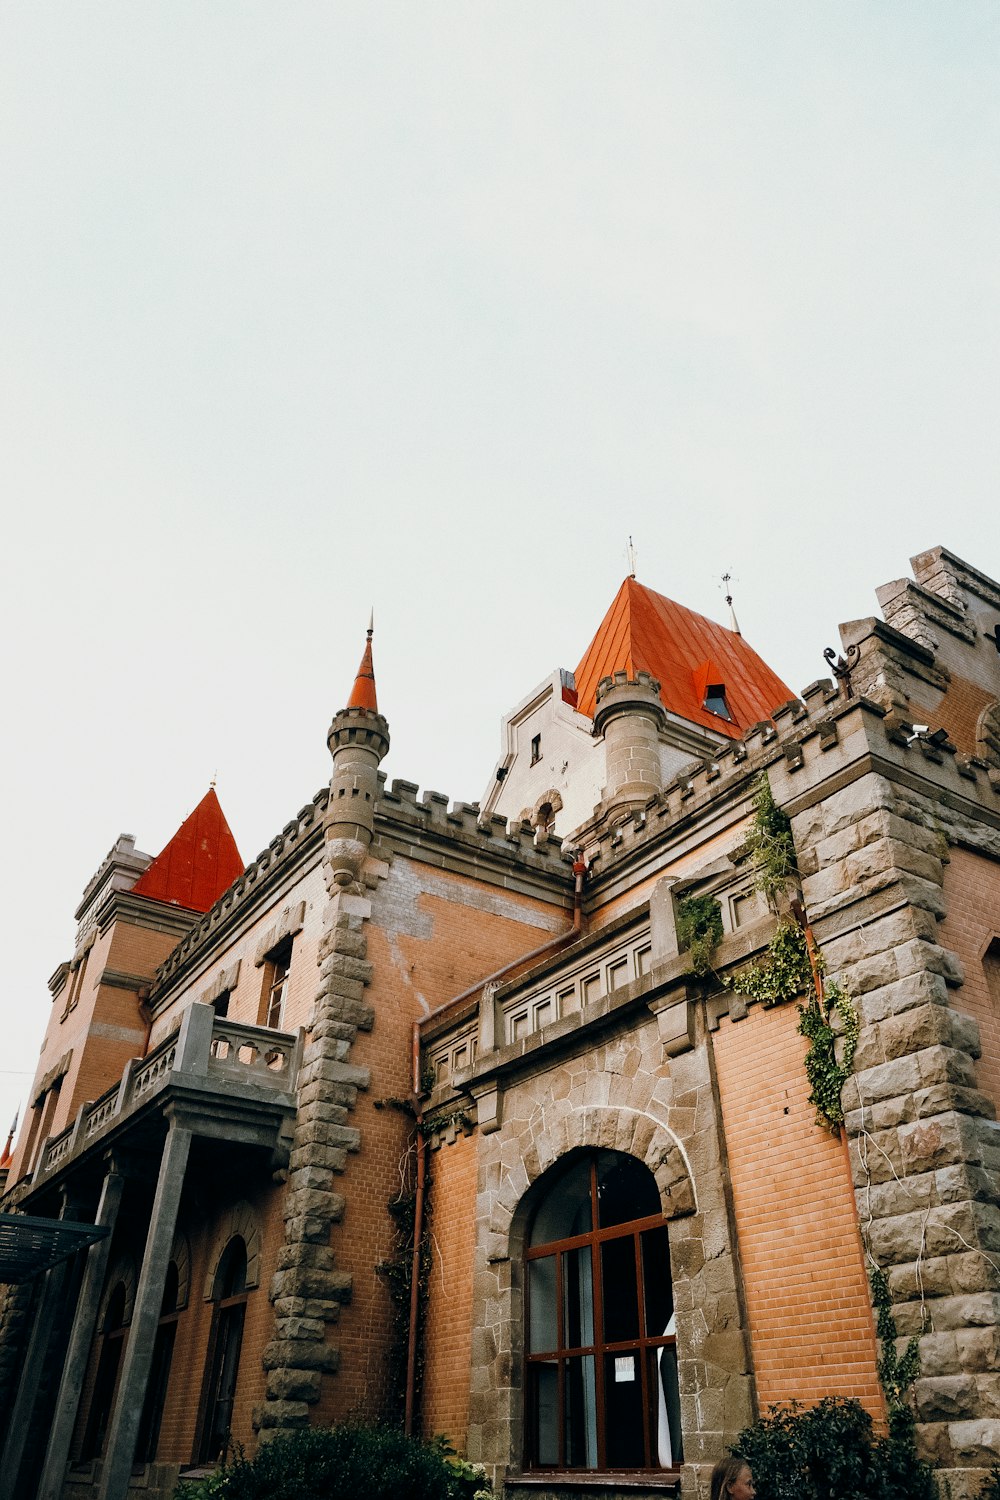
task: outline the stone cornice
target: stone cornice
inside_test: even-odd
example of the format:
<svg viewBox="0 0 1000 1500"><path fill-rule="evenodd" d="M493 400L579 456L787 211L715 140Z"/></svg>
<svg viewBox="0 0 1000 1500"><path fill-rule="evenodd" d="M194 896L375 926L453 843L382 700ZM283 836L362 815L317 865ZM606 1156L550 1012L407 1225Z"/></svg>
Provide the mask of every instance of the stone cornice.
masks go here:
<svg viewBox="0 0 1000 1500"><path fill-rule="evenodd" d="M96 915L99 933L103 936L115 922L122 921L127 924L149 930L182 936L186 935L198 918L198 913L166 903L132 895L127 891L112 891L101 904Z"/></svg>

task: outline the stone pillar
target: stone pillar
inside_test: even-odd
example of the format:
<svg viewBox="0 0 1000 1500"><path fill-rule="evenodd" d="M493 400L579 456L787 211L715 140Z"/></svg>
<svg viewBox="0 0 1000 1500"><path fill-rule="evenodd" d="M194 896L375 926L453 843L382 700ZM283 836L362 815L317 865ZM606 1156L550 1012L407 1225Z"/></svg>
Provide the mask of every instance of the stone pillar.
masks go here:
<svg viewBox="0 0 1000 1500"><path fill-rule="evenodd" d="M47 1272L35 1312L4 1448L0 1471L14 1492L24 1452L53 1327L62 1304L69 1275L70 1262L64 1259ZM72 1219L74 1214L68 1194L63 1189L63 1200L59 1218Z"/></svg>
<svg viewBox="0 0 1000 1500"><path fill-rule="evenodd" d="M63 1298L69 1263L62 1261L47 1272L35 1312L2 1458L0 1470L14 1493L27 1439L55 1316Z"/></svg>
<svg viewBox="0 0 1000 1500"><path fill-rule="evenodd" d="M843 1092L854 1184L865 1247L888 1276L899 1334L919 1336L920 1372L914 1390L920 1447L948 1483L952 1500L977 1496L990 1463L1000 1450L1000 1311L1000 1221L996 1183L1000 1144L991 1102L976 1089L974 1062L979 1053L978 1026L950 1006L949 990L963 979L955 956L940 944L937 923L944 911L942 862L948 855L941 825L955 814L928 789L926 795L869 772L792 818L807 907L831 973L855 1000L862 1023L853 1074Z"/></svg>
<svg viewBox="0 0 1000 1500"><path fill-rule="evenodd" d="M36 1500L58 1500L62 1493L67 1461L96 1324L112 1238L123 1191L124 1179L113 1162L104 1180L95 1223L108 1229L108 1234L90 1246L54 1412L43 1472Z"/></svg>
<svg viewBox="0 0 1000 1500"><path fill-rule="evenodd" d="M659 697L660 684L646 672L638 672L633 680L623 672L601 681L597 690L594 734L604 738L606 750L606 781L601 798L609 811L639 809L663 789L659 734L666 721L666 714Z"/></svg>
<svg viewBox="0 0 1000 1500"><path fill-rule="evenodd" d="M160 1315L166 1274L176 1226L178 1209L193 1133L176 1115L171 1115L160 1169L133 1312L133 1316L119 1380L117 1398L109 1430L98 1500L126 1500L127 1491L146 1393L156 1330Z"/></svg>

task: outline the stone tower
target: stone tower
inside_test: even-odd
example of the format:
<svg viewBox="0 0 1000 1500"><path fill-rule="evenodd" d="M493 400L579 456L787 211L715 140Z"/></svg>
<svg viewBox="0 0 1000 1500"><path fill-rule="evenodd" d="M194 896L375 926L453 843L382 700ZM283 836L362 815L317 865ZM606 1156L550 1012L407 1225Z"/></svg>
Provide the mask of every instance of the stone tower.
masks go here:
<svg viewBox="0 0 1000 1500"><path fill-rule="evenodd" d="M646 672L639 671L632 680L623 671L602 680L597 689L594 734L604 738L606 749L606 782L602 796L605 813L611 814L639 809L662 789L663 782L659 738L659 732L666 722L666 715L660 699L660 683Z"/></svg>
<svg viewBox="0 0 1000 1500"><path fill-rule="evenodd" d="M372 655L373 626L370 622L364 653L347 706L336 713L326 739L334 762L325 832L327 884L331 891L336 887L360 894L360 868L371 842L378 785L378 768L389 747L388 723L378 710Z"/></svg>
<svg viewBox="0 0 1000 1500"><path fill-rule="evenodd" d="M378 710L372 656L372 625L370 621L362 661L346 707L335 714L327 739L334 763L325 825L324 878L328 894L319 953L320 980L299 1079L298 1108L288 1168L288 1190L284 1202L285 1242L270 1292L275 1311L274 1337L263 1353L267 1372L266 1400L255 1414L255 1424L265 1439L276 1431L307 1425L309 1406L319 1401L322 1376L338 1370L340 1349L328 1330L338 1321L341 1305L351 1298L352 1278L337 1263L335 1228L343 1214L344 1198L337 1185L360 1141L360 1130L346 1123L360 1089L368 1088L369 1072L348 1060L358 1030L371 1030L375 1016L363 993L372 973L364 928L372 913L362 870L373 836L379 765L389 746L388 723Z"/></svg>

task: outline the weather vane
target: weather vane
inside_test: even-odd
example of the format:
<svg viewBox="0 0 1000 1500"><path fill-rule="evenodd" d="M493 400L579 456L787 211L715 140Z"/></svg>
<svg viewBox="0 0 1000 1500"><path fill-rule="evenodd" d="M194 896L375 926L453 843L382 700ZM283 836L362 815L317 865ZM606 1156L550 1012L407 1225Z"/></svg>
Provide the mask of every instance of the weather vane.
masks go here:
<svg viewBox="0 0 1000 1500"><path fill-rule="evenodd" d="M734 576L728 571L721 576L721 585L723 589L726 603L729 609L732 630L737 636L741 633L733 605L733 599L731 585Z"/></svg>

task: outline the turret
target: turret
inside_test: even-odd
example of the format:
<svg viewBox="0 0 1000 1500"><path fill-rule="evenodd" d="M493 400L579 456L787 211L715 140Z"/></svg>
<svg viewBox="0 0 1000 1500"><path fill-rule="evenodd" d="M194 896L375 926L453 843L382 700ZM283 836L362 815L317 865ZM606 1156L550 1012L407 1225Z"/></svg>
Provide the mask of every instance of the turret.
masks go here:
<svg viewBox="0 0 1000 1500"><path fill-rule="evenodd" d="M335 714L327 737L333 763L325 831L326 845L326 866L329 884L344 888L358 887L361 868L373 835L375 806L378 788L378 768L390 745L387 720L379 713L372 657L373 625L370 621L363 656L347 706Z"/></svg>
<svg viewBox="0 0 1000 1500"><path fill-rule="evenodd" d="M624 671L602 679L597 688L594 733L606 742L606 784L601 794L606 811L625 810L643 805L663 788L659 733L666 723L666 714L660 699L660 683L647 673L640 671L631 680Z"/></svg>

